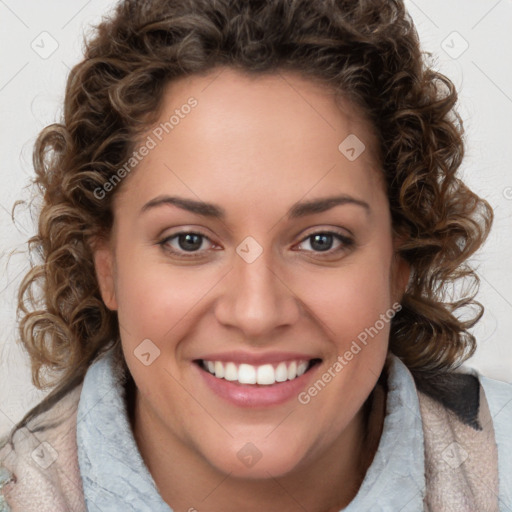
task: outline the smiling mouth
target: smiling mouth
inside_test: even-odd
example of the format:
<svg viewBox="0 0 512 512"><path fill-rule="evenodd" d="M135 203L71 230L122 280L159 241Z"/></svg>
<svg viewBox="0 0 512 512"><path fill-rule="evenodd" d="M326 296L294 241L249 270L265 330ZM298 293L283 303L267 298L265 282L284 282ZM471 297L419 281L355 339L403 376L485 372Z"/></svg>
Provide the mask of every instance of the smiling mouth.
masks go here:
<svg viewBox="0 0 512 512"><path fill-rule="evenodd" d="M272 364L254 365L243 363L204 360L200 359L194 361L200 368L218 379L240 384L253 385L268 386L294 380L300 377L322 361L321 359L315 358L310 360L293 360Z"/></svg>

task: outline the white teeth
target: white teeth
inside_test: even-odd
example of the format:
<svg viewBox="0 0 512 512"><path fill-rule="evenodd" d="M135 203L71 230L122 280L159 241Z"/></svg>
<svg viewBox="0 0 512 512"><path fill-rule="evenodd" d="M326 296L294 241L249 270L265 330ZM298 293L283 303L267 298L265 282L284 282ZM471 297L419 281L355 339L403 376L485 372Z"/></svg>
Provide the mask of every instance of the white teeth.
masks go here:
<svg viewBox="0 0 512 512"><path fill-rule="evenodd" d="M257 370L256 383L262 385L270 385L275 383L275 372L273 366L270 364L264 364L266 365L259 366Z"/></svg>
<svg viewBox="0 0 512 512"><path fill-rule="evenodd" d="M237 370L236 366L234 363L230 362L225 365L225 371L224 378L229 381L234 381L238 379Z"/></svg>
<svg viewBox="0 0 512 512"><path fill-rule="evenodd" d="M245 384L256 384L256 369L254 366L247 364L240 364L238 371L238 382Z"/></svg>
<svg viewBox="0 0 512 512"><path fill-rule="evenodd" d="M294 360L288 367L288 373L287 377L289 381L290 380L294 379L297 375L297 364Z"/></svg>
<svg viewBox="0 0 512 512"><path fill-rule="evenodd" d="M308 361L297 361L281 362L275 367L271 364L266 364L258 366L243 363L237 366L234 362L208 361L203 361L203 368L213 375L218 378L223 378L228 381L237 381L242 384L248 384L271 385L300 377L306 372L308 365Z"/></svg>
<svg viewBox="0 0 512 512"><path fill-rule="evenodd" d="M305 362L301 362L301 363L297 365L297 376L300 376L304 374L307 368L307 363Z"/></svg>
<svg viewBox="0 0 512 512"><path fill-rule="evenodd" d="M223 378L224 376L224 367L222 363L223 362L217 361L214 363L215 367L215 376L218 378Z"/></svg>
<svg viewBox="0 0 512 512"><path fill-rule="evenodd" d="M280 362L275 371L275 378L276 382L285 382L288 378L288 372L287 368L286 363L282 362Z"/></svg>

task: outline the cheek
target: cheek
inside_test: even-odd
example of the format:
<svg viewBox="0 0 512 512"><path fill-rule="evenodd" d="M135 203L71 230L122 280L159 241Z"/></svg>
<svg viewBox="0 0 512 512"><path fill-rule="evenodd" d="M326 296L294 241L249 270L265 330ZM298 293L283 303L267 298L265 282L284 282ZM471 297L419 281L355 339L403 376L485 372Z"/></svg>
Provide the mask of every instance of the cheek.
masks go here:
<svg viewBox="0 0 512 512"><path fill-rule="evenodd" d="M391 297L389 267L387 262L370 261L366 264L355 263L331 272L318 273L314 278L304 276L300 277L302 284L297 284L296 288L302 289L301 297L326 329L326 335L335 334L337 340L345 340L355 337L366 328L372 326L391 306Z"/></svg>
<svg viewBox="0 0 512 512"><path fill-rule="evenodd" d="M332 435L346 427L347 423L358 411L375 385L386 359L391 320L394 315L389 285L389 268L386 261L372 261L371 265L348 265L342 269L337 269L336 275L324 275L314 280L316 286L312 287L310 281L307 296L308 304L327 341L326 345L327 362L315 382L301 394L299 401L317 418L328 418L327 424L331 421Z"/></svg>
<svg viewBox="0 0 512 512"><path fill-rule="evenodd" d="M208 274L194 267L167 265L155 252L153 248L134 251L127 247L122 256L117 258L117 277L116 293L118 300L118 315L121 326L134 341L146 338L161 340L168 333L176 328L215 283L210 270Z"/></svg>

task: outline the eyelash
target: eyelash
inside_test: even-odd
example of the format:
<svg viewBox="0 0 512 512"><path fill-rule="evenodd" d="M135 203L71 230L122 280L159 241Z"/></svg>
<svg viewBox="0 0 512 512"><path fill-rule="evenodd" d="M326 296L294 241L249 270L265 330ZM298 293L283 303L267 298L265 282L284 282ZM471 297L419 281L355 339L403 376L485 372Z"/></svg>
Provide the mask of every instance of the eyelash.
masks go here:
<svg viewBox="0 0 512 512"><path fill-rule="evenodd" d="M171 248L168 245L171 240L178 239L179 236L184 235L196 235L213 243L208 236L196 231L181 231L165 238L158 242L158 245L165 251L183 259L191 259L196 258L202 251L190 251L188 252ZM324 251L317 251L311 250L305 251L322 255L331 256L336 253L350 249L355 245L355 240L335 231L318 231L305 236L299 243L299 245L312 238L317 235L331 235L343 244L337 249L331 249Z"/></svg>

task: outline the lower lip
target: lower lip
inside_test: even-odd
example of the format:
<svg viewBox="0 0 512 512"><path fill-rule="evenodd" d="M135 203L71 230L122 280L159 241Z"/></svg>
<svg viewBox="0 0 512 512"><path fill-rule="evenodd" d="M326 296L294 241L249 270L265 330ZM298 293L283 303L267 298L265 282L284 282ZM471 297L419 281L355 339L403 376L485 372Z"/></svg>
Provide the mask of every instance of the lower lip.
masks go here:
<svg viewBox="0 0 512 512"><path fill-rule="evenodd" d="M301 376L293 380L271 385L249 385L217 378L194 363L193 363L209 388L219 396L233 404L240 407L266 407L282 404L293 398L297 398L300 392L304 389L319 365L317 364Z"/></svg>

